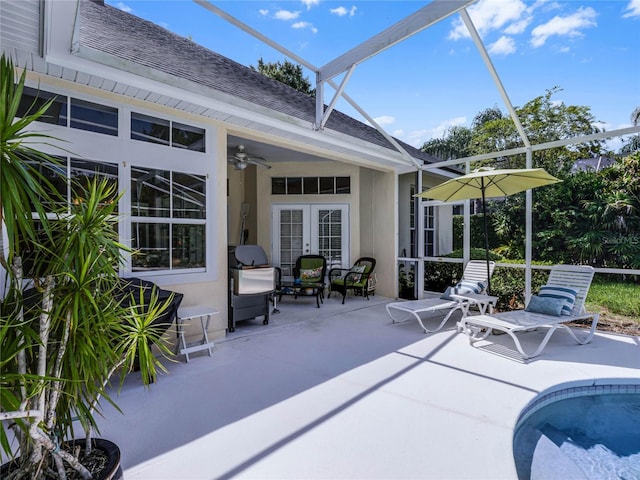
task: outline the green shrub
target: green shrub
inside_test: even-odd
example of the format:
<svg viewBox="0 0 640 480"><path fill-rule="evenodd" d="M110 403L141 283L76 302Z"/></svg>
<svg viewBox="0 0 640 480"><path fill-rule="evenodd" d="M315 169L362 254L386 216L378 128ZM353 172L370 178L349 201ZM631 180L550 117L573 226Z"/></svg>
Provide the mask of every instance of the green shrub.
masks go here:
<svg viewBox="0 0 640 480"><path fill-rule="evenodd" d="M482 214L474 214L470 216L470 235L471 245L485 245L484 228L484 220ZM464 226L463 227L464 215L453 215L453 233L454 249L462 249ZM492 249L497 248L500 244L499 238L493 227L493 219L488 217L488 228L489 248Z"/></svg>
<svg viewBox="0 0 640 480"><path fill-rule="evenodd" d="M501 311L524 308L525 270L520 268L506 267L496 267L491 278L491 289L490 294L498 297L497 309ZM425 291L442 292L448 287L456 284L462 276L463 268L462 263L448 263L428 262L425 266ZM536 292L541 286L545 284L548 277L548 270L532 270L532 292ZM485 260L485 249L471 249L470 256L472 260ZM506 260L495 252L489 252L490 260L498 262ZM445 256L451 258L462 258L462 250L456 250ZM524 263L521 261L510 261L510 263Z"/></svg>
<svg viewBox="0 0 640 480"><path fill-rule="evenodd" d="M524 269L509 267L496 267L493 275L491 279L491 289L490 294L499 298L495 309L503 311L518 309L524 307L525 271ZM531 280L532 288L532 292L536 292L546 283L549 272L546 270L532 270Z"/></svg>
<svg viewBox="0 0 640 480"><path fill-rule="evenodd" d="M427 262L425 266L425 291L443 292L447 287L455 285L460 280L463 271L463 267L461 263L451 263ZM475 248L470 250L470 258L473 260L485 260L485 250ZM461 249L452 252L444 257L451 258L462 258L463 253ZM492 252L489 252L490 260L497 261L503 261L503 257Z"/></svg>

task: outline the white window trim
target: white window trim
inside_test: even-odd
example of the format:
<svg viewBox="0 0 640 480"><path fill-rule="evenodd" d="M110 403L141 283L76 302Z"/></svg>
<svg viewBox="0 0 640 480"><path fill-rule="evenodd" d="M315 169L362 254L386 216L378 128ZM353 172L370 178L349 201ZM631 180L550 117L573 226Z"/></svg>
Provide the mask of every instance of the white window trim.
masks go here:
<svg viewBox="0 0 640 480"><path fill-rule="evenodd" d="M37 147L48 154L79 158L99 162L118 164L120 192L126 190L120 202L119 211L122 218L119 224L120 242L131 248L131 199L128 192L131 182L131 164L145 168L154 168L205 176L206 200L206 268L187 273L183 270L169 271L132 272L130 255L125 255L125 263L120 272L122 276L143 278L161 285L204 282L220 280L221 275L217 252L227 245L221 245L216 232L216 227L220 222L216 208L220 188L215 178L216 164L211 153L216 151L216 126L157 112L112 101L102 97L96 97L67 89L49 86L43 82L37 85L27 81L28 86L66 97L68 105L70 97L118 108L118 137L69 127L70 114L67 118L67 127L37 122L32 125L32 130L42 132L62 141L49 142L61 148L42 144ZM176 148L131 139L130 121L132 111L205 129L205 153Z"/></svg>

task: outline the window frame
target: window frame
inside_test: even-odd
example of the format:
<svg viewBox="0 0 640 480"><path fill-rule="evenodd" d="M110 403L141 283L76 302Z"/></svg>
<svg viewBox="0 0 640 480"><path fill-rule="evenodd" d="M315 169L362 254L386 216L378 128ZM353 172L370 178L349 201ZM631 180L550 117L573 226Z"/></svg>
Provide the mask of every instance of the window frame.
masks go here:
<svg viewBox="0 0 640 480"><path fill-rule="evenodd" d="M226 276L226 272L221 272L218 252L227 242L217 234L216 224L221 221L217 201L223 184L219 185L216 164L209 156L199 151L180 148L165 148L165 146L131 139L130 121L132 111L152 117L161 118L157 111L143 108L134 108L122 102L113 101L50 85L36 85L27 81L27 86L47 92L65 100L69 106L71 98L118 109L118 137L69 127L69 114L66 125L56 125L43 122L34 122L32 130L37 131L46 131L62 142L53 142L64 147L73 144L73 154L67 154L53 144L42 145L40 150L51 155L118 165L118 178L119 192L124 192L117 207L122 220L117 224L121 244L131 248L132 242L131 196L128 192L131 179L131 166L171 170L187 174L202 175L205 179L206 202L205 237L205 267L196 269L161 270L146 272L132 271L131 255L126 254L119 273L124 277L134 276L155 282L159 285L171 285L218 281ZM190 118L163 115L176 123L204 129L205 152L216 152L217 127L211 123L197 122ZM191 223L192 219L184 218L181 223Z"/></svg>

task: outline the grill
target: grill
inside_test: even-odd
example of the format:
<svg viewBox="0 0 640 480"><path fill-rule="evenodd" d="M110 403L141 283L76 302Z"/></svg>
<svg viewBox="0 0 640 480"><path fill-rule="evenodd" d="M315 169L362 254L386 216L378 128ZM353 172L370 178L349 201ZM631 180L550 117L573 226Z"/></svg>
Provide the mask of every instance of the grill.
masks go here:
<svg viewBox="0 0 640 480"><path fill-rule="evenodd" d="M228 256L229 271L228 332L234 332L237 322L263 316L263 325L267 325L269 321L269 314L270 302L275 290L275 269L271 266L263 249L257 245L240 245L233 247L229 247Z"/></svg>

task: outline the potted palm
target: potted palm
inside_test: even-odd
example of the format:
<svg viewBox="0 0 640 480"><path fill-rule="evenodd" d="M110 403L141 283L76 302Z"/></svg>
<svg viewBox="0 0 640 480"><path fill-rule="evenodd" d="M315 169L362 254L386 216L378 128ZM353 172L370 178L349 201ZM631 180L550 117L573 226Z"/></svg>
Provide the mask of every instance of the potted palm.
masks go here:
<svg viewBox="0 0 640 480"><path fill-rule="evenodd" d="M71 204L55 193L47 179L65 170L55 166L57 161L33 147L39 142L53 142L50 137L29 131L29 125L47 111L48 103L20 118L16 115L24 84L24 71L18 78L12 62L3 55L0 61L0 119L1 177L0 218L3 229L0 260L6 273L6 287L1 297L0 350L0 443L5 460L1 477L18 479L117 478L121 475L118 446L93 438L100 399L114 403L107 394L109 381L119 371L121 379L135 367L141 371L143 381L147 384L153 381L162 365L151 349L156 344L163 355L171 355L169 348L160 341L165 329L154 322L172 302L158 302L157 295L145 296L123 289L118 273L126 248L118 242L116 208L118 193L108 183L95 180L85 186L70 185L75 197ZM73 440L75 426L84 430L84 439Z"/></svg>

